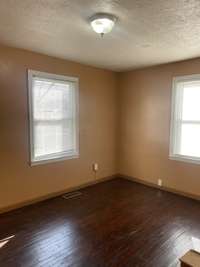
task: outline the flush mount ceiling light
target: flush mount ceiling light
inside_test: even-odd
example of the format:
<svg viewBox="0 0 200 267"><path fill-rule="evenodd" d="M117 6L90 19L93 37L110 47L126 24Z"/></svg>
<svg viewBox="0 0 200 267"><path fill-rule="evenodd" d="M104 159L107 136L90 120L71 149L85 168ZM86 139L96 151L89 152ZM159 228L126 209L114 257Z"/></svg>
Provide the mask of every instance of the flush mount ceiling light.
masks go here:
<svg viewBox="0 0 200 267"><path fill-rule="evenodd" d="M103 37L104 34L111 32L114 26L117 19L115 16L108 14L103 13L99 13L97 14L96 14L90 18L90 23L92 27L95 32L100 34Z"/></svg>

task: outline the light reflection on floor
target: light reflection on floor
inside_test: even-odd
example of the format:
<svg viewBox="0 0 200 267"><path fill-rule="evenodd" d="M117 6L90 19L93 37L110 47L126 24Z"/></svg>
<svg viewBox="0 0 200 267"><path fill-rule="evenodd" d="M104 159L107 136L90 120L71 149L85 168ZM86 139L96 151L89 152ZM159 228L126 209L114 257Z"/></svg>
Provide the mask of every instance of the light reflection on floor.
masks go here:
<svg viewBox="0 0 200 267"><path fill-rule="evenodd" d="M73 226L70 222L63 222L65 223L61 223L50 226L48 230L46 228L44 232L42 231L41 230L40 235L37 239L35 250L35 258L39 261L49 256L50 257L55 256L60 254L60 251L64 251L62 250L65 249L67 255L70 251L75 249L75 247L78 248L78 245L75 240L76 240L74 231Z"/></svg>
<svg viewBox="0 0 200 267"><path fill-rule="evenodd" d="M197 237L192 237L192 241L193 247L194 250L200 252L200 239L196 238Z"/></svg>
<svg viewBox="0 0 200 267"><path fill-rule="evenodd" d="M14 236L13 234L12 236L10 236L6 238L0 240L0 248L4 247Z"/></svg>

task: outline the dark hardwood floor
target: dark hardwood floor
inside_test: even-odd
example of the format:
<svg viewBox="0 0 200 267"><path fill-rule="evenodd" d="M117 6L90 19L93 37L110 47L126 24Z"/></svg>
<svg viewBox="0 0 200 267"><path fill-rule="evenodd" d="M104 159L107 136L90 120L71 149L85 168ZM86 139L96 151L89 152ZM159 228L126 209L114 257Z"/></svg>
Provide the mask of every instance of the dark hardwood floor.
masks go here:
<svg viewBox="0 0 200 267"><path fill-rule="evenodd" d="M5 214L0 215L0 267L28 267L32 266L51 267L69 266L76 267L128 267L137 266L168 267L177 266L179 257L191 248L200 248L200 203L177 195L161 191L121 179L117 179L80 190L84 193L76 198L66 200L60 197L49 200Z"/></svg>

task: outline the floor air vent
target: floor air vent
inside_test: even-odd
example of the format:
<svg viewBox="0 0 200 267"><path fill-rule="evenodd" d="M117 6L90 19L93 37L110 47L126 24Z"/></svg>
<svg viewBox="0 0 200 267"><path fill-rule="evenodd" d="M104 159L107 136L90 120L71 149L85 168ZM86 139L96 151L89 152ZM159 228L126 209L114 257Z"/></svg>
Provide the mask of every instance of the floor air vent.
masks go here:
<svg viewBox="0 0 200 267"><path fill-rule="evenodd" d="M65 199L69 199L78 197L82 195L83 194L79 191L75 191L73 192L67 193L61 196Z"/></svg>

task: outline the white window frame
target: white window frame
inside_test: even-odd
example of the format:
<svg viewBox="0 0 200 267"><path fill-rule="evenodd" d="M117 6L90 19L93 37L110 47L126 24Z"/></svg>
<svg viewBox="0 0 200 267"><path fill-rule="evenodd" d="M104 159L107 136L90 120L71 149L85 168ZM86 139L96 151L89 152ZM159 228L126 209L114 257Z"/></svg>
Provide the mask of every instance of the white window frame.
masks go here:
<svg viewBox="0 0 200 267"><path fill-rule="evenodd" d="M187 156L174 153L174 148L176 141L176 127L177 129L176 121L177 113L179 109L179 108L176 107L177 89L177 84L180 82L185 82L196 81L194 80L200 81L200 74L193 74L195 75L190 75L174 77L173 79L172 88L171 108L171 115L170 134L170 144L169 155L169 159L179 161L190 163L200 164L200 157Z"/></svg>
<svg viewBox="0 0 200 267"><path fill-rule="evenodd" d="M29 116L29 141L30 149L29 158L30 164L31 166L59 161L68 160L70 159L79 158L79 79L76 77L71 77L63 75L60 75L43 72L28 69L28 94ZM47 156L43 156L38 160L37 161L34 157L34 141L33 134L34 136L33 115L33 93L32 95L33 89L32 91L33 78L34 76L39 77L46 79L73 82L75 86L74 89L75 89L76 109L76 113L75 117L76 123L76 151L70 152L57 153Z"/></svg>

